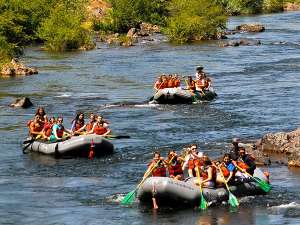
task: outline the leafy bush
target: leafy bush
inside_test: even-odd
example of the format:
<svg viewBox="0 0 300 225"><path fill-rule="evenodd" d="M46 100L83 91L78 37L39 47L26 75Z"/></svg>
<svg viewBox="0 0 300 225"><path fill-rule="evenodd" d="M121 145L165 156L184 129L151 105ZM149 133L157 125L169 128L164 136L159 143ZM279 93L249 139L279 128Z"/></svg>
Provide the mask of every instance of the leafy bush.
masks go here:
<svg viewBox="0 0 300 225"><path fill-rule="evenodd" d="M40 27L38 30L38 35L41 39L45 41L46 46L49 50L58 51L63 51L73 49L77 49L82 46L91 44L91 36L90 32L82 27L82 23L84 22L84 9L85 7L84 2L80 2L78 0L71 3L73 4L66 4L68 1L56 4L54 8L50 11L50 15L42 22Z"/></svg>
<svg viewBox="0 0 300 225"><path fill-rule="evenodd" d="M263 11L266 12L276 12L283 11L283 0L264 0L263 5Z"/></svg>
<svg viewBox="0 0 300 225"><path fill-rule="evenodd" d="M182 43L197 39L208 39L213 37L219 32L225 28L227 19L222 8L210 0L171 0L169 9L170 11L170 16L168 20L168 24L165 31L171 41Z"/></svg>

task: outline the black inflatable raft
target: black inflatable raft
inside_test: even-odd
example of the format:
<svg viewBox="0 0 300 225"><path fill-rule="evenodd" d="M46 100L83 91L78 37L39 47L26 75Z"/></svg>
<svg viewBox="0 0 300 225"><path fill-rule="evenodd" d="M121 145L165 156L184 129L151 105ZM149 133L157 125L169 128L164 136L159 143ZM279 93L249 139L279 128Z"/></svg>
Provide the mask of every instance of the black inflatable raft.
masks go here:
<svg viewBox="0 0 300 225"><path fill-rule="evenodd" d="M66 155L70 155L86 157L88 156L90 151L91 145L93 145L94 153L95 151L95 156L100 156L105 155L112 154L114 149L113 144L101 136L99 135L84 135L82 136L75 136L67 140L60 142L55 143L51 143L47 141L35 140L25 140L23 143L23 151L26 152L30 151L43 153L43 154L59 156Z"/></svg>
<svg viewBox="0 0 300 225"><path fill-rule="evenodd" d="M217 94L213 91L206 91L203 93L198 92L194 93L192 93L188 90L187 90L180 88L167 88L159 90L158 90L151 99L150 98L151 103L166 104L190 104L199 101L210 101L216 98Z"/></svg>

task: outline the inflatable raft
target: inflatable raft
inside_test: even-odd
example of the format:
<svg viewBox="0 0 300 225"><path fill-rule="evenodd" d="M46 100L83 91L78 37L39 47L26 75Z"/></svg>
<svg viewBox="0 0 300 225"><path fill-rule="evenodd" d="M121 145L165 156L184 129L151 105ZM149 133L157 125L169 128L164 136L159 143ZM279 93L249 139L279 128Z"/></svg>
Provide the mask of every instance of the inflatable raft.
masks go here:
<svg viewBox="0 0 300 225"><path fill-rule="evenodd" d="M210 91L210 90L203 92L205 93L196 92L195 94L187 90L180 88L163 88L165 89L158 90L150 100L154 103L163 104L187 104L199 101L210 101L214 99L217 95L214 91Z"/></svg>
<svg viewBox="0 0 300 225"><path fill-rule="evenodd" d="M199 205L201 199L200 188L194 184L194 180L198 178L191 178L186 181L180 181L176 180L166 177L149 177L145 182L140 188L137 193L137 196L142 203L152 203L153 194L160 205L176 206L187 205L194 206ZM257 183L248 177L242 182L240 182L235 185L229 186L230 190L236 197L240 197L252 195L261 195L266 194L259 186ZM205 199L210 202L220 202L228 200L228 192L224 186L219 188L203 188L203 194ZM266 181L267 179L260 169L256 169L254 175L254 176ZM242 174L239 175L243 176Z"/></svg>
<svg viewBox="0 0 300 225"><path fill-rule="evenodd" d="M91 147L92 147L95 153L95 156L100 156L105 155L112 154L114 149L113 144L99 135L84 135L82 136L75 136L67 140L55 143L51 143L47 141L35 140L25 140L23 144L23 152L29 152L27 151L38 152L43 153L43 154L59 156L64 155L71 155L76 156L87 157L89 154ZM93 147L91 146L93 142Z"/></svg>

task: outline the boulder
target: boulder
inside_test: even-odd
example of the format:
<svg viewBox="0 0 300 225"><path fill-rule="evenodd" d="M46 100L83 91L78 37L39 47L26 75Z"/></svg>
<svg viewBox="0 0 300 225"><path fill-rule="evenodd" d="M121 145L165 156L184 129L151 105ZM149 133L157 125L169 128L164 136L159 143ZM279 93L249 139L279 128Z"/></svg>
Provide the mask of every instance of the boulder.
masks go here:
<svg viewBox="0 0 300 225"><path fill-rule="evenodd" d="M159 26L148 23L142 22L140 25L140 29L142 33L146 33L150 34L155 33L160 33L160 28Z"/></svg>
<svg viewBox="0 0 300 225"><path fill-rule="evenodd" d="M238 31L254 32L262 32L266 29L265 28L263 25L259 24L242 24L238 26L237 26L235 30Z"/></svg>
<svg viewBox="0 0 300 225"><path fill-rule="evenodd" d="M23 75L27 75L38 74L38 72L36 68L31 68L24 65L23 63L19 62L19 60L15 58L13 58L10 63L5 64L2 68L1 73L2 76L8 76Z"/></svg>
<svg viewBox="0 0 300 225"><path fill-rule="evenodd" d="M17 107L28 108L32 106L33 106L33 104L28 97L23 97L21 98L17 98L14 103L10 104L11 107Z"/></svg>
<svg viewBox="0 0 300 225"><path fill-rule="evenodd" d="M271 155L273 153L278 154L285 158L285 160L289 166L300 166L300 127L296 130L291 132L280 132L273 134L272 133L264 135L256 144L257 146L257 150L262 153L267 153Z"/></svg>
<svg viewBox="0 0 300 225"><path fill-rule="evenodd" d="M285 4L284 5L284 11L296 11L300 10L300 5L296 3L287 3Z"/></svg>

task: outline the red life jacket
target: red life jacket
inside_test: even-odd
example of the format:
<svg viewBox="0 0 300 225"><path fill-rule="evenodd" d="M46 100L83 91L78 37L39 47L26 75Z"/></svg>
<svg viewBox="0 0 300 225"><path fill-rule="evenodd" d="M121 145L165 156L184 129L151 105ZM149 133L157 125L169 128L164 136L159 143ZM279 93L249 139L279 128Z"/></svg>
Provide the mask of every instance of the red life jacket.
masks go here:
<svg viewBox="0 0 300 225"><path fill-rule="evenodd" d="M44 127L44 132L47 137L50 137L51 135L53 124L46 123Z"/></svg>
<svg viewBox="0 0 300 225"><path fill-rule="evenodd" d="M226 166L222 165L220 168L224 177L228 177L230 175L230 171L228 170Z"/></svg>
<svg viewBox="0 0 300 225"><path fill-rule="evenodd" d="M64 130L65 130L63 125L57 126L60 127L56 130L58 138L62 138L63 136Z"/></svg>
<svg viewBox="0 0 300 225"><path fill-rule="evenodd" d="M170 166L169 169L169 173L170 177L172 174L173 176L182 175L183 173L182 167L180 163L176 160L175 164Z"/></svg>
<svg viewBox="0 0 300 225"><path fill-rule="evenodd" d="M169 88L173 88L174 87L174 83L173 79L169 79L168 82L167 87Z"/></svg>
<svg viewBox="0 0 300 225"><path fill-rule="evenodd" d="M212 169L212 180L215 181L216 175L216 168L213 166L209 166L205 168L203 168L205 169L201 171L200 176L204 179L202 180L206 180L208 177L208 172L207 172L209 167L213 168Z"/></svg>
<svg viewBox="0 0 300 225"><path fill-rule="evenodd" d="M94 123L92 122L88 122L90 123L86 124L86 131L88 132L92 130L93 126Z"/></svg>
<svg viewBox="0 0 300 225"><path fill-rule="evenodd" d="M166 175L166 169L162 163L159 163L156 168L152 171L152 176L155 177L165 177ZM153 160L153 162L148 165L150 166L152 164L156 165L157 162L154 162Z"/></svg>
<svg viewBox="0 0 300 225"><path fill-rule="evenodd" d="M157 81L156 81L154 85L155 89L161 89L161 84L162 84L159 80Z"/></svg>
<svg viewBox="0 0 300 225"><path fill-rule="evenodd" d="M198 89L203 89L205 85L204 86L204 81L202 78L201 80L199 79L197 80L196 81L196 85Z"/></svg>
<svg viewBox="0 0 300 225"><path fill-rule="evenodd" d="M75 128L74 126L73 131L77 131L78 130L84 126L84 123L83 122L78 120L78 121L75 122Z"/></svg>
<svg viewBox="0 0 300 225"><path fill-rule="evenodd" d="M174 82L174 87L180 87L180 80L178 79L177 78Z"/></svg>
<svg viewBox="0 0 300 225"><path fill-rule="evenodd" d="M102 135L106 133L107 132L107 128L104 127L98 124L97 123L94 129L94 133L98 135Z"/></svg>

